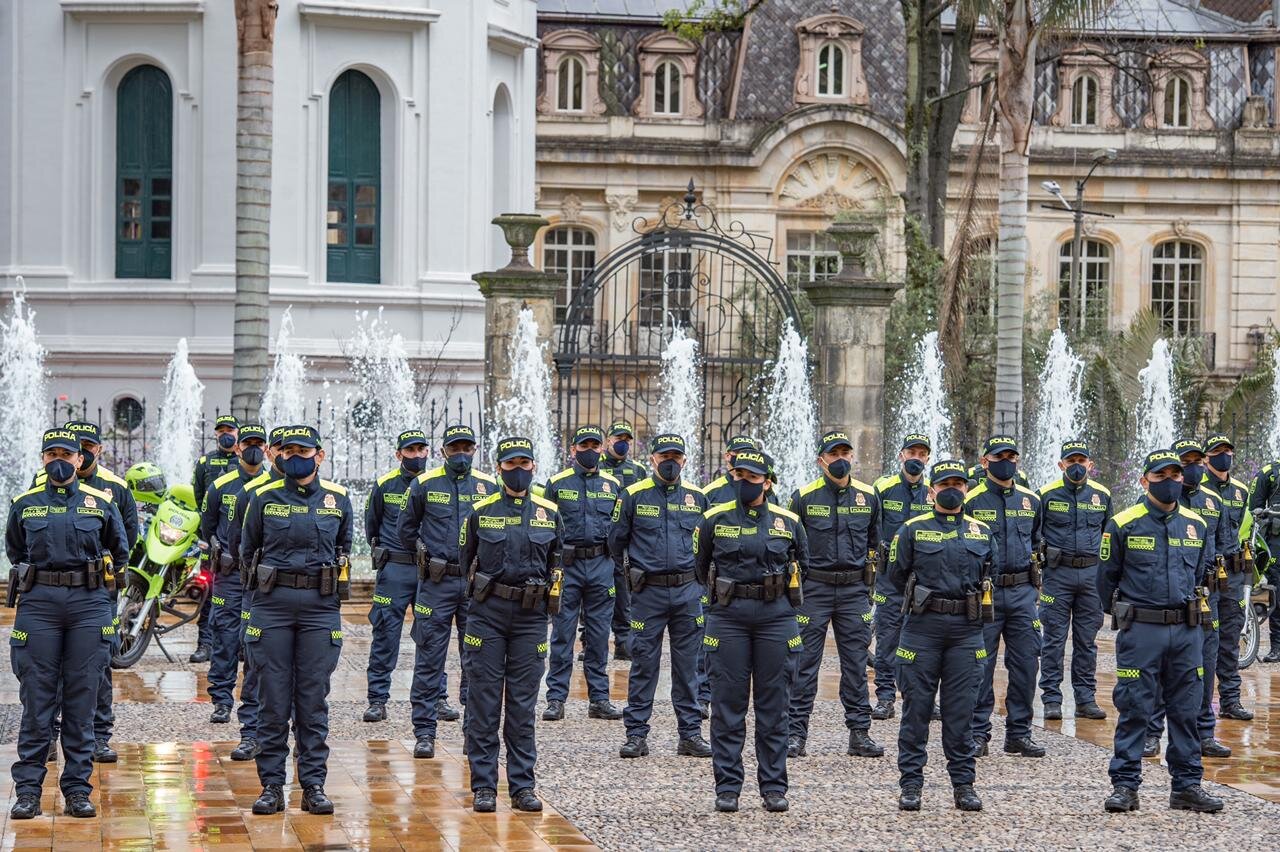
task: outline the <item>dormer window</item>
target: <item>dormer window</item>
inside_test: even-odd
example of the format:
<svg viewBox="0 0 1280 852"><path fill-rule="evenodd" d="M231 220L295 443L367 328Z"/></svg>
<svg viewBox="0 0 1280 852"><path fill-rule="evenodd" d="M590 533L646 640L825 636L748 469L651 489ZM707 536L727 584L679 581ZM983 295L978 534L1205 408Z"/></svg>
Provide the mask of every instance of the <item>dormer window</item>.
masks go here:
<svg viewBox="0 0 1280 852"><path fill-rule="evenodd" d="M1152 87L1149 109L1142 122L1146 128L1188 131L1208 131L1214 129L1214 122L1207 110L1207 87L1209 64L1207 57L1198 51L1186 47L1171 49L1151 58L1149 67Z"/></svg>
<svg viewBox="0 0 1280 852"><path fill-rule="evenodd" d="M1191 84L1186 76L1181 74L1175 74L1170 76L1164 90L1164 100L1162 120L1163 126L1169 128L1189 128L1190 122Z"/></svg>
<svg viewBox="0 0 1280 852"><path fill-rule="evenodd" d="M667 31L658 31L647 36L639 42L641 92L635 103L634 110L637 117L668 119L701 119L705 112L698 100L696 91L697 47L691 42Z"/></svg>
<svg viewBox="0 0 1280 852"><path fill-rule="evenodd" d="M817 93L819 97L836 98L843 97L844 91L845 61L843 48L837 42L828 42L819 49L817 61Z"/></svg>
<svg viewBox="0 0 1280 852"><path fill-rule="evenodd" d="M560 61L558 68L557 93L557 112L581 112L583 108L583 79L585 75L585 70L582 60L575 56L569 56Z"/></svg>
<svg viewBox="0 0 1280 852"><path fill-rule="evenodd" d="M599 65L600 43L594 36L582 30L564 29L550 32L542 39L543 67L543 88L537 103L538 112L545 115L588 116L602 116L605 112L605 104L599 94Z"/></svg>
<svg viewBox="0 0 1280 852"><path fill-rule="evenodd" d="M1075 81L1072 88L1071 125L1079 127L1089 127L1098 125L1098 81L1092 74L1081 74Z"/></svg>
<svg viewBox="0 0 1280 852"><path fill-rule="evenodd" d="M681 80L681 71L674 61L665 61L658 64L654 79L654 98L653 111L655 115L670 116L679 116L681 112L681 100L680 96Z"/></svg>
<svg viewBox="0 0 1280 852"><path fill-rule="evenodd" d="M862 64L862 37L865 29L861 23L845 15L830 13L805 19L796 25L800 56L795 78L794 99L797 104L814 103L834 103L850 105L867 105L870 101Z"/></svg>
<svg viewBox="0 0 1280 852"><path fill-rule="evenodd" d="M1112 96L1116 64L1094 47L1086 45L1063 53L1058 60L1058 94L1056 111L1049 119L1049 123L1057 127L1116 129L1122 124L1114 107Z"/></svg>

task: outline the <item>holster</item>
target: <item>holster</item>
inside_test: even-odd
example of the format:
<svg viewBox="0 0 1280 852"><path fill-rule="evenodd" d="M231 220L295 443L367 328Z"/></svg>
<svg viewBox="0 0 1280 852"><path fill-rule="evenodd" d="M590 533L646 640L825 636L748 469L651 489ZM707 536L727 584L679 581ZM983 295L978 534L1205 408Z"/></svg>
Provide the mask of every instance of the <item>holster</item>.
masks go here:
<svg viewBox="0 0 1280 852"><path fill-rule="evenodd" d="M108 553L105 552L101 560L102 564L102 584L110 593L114 595L117 587L115 574L113 568L114 564L113 557Z"/></svg>
<svg viewBox="0 0 1280 852"><path fill-rule="evenodd" d="M1207 629L1211 629L1211 611L1208 606L1209 591L1207 587L1197 587L1191 600L1187 602L1187 623L1191 626L1199 626Z"/></svg>
<svg viewBox="0 0 1280 852"><path fill-rule="evenodd" d="M916 615L922 614L926 609L928 601L934 590L917 583L913 587L910 599L910 610L911 614Z"/></svg>
<svg viewBox="0 0 1280 852"><path fill-rule="evenodd" d="M475 601L482 603L488 597L492 590L490 586L493 581L493 577L476 571L472 577L470 595Z"/></svg>
<svg viewBox="0 0 1280 852"><path fill-rule="evenodd" d="M792 562L789 566L787 575L786 588L786 592L790 602L794 607L798 607L802 606L804 601L803 584L800 577L800 571L798 563Z"/></svg>
<svg viewBox="0 0 1280 852"><path fill-rule="evenodd" d="M911 610L911 603L916 585L916 575L913 573L908 576L907 582L905 586L903 600L899 614L905 615Z"/></svg>
<svg viewBox="0 0 1280 852"><path fill-rule="evenodd" d="M965 600L966 618L970 621L975 622L980 620L980 601L981 593L977 591L966 593Z"/></svg>
<svg viewBox="0 0 1280 852"><path fill-rule="evenodd" d="M980 589L979 612L979 618L984 623L995 623L995 609L994 602L991 596L992 590L992 584L989 576L984 576Z"/></svg>
<svg viewBox="0 0 1280 852"><path fill-rule="evenodd" d="M546 589L544 585L539 583L527 582L524 587L520 602L521 609L526 610L535 609L543 600L545 595Z"/></svg>
<svg viewBox="0 0 1280 852"><path fill-rule="evenodd" d="M1045 550L1045 565L1048 567L1056 567L1060 564L1063 552L1061 548L1046 545Z"/></svg>
<svg viewBox="0 0 1280 852"><path fill-rule="evenodd" d="M216 537L212 537L209 542L207 555L209 564L214 572L219 575L225 575L226 572L223 567L223 553L221 544Z"/></svg>
<svg viewBox="0 0 1280 852"><path fill-rule="evenodd" d="M272 592L276 584L277 576L277 570L275 567L266 565L256 565L255 573L257 581L256 588L262 592L268 594Z"/></svg>
<svg viewBox="0 0 1280 852"><path fill-rule="evenodd" d="M379 545L371 548L371 556L372 566L375 573L379 572L385 567L389 560L391 555L390 549Z"/></svg>
<svg viewBox="0 0 1280 852"><path fill-rule="evenodd" d="M98 559L90 560L86 565L86 588L95 590L102 587L105 564L103 559L100 556Z"/></svg>
<svg viewBox="0 0 1280 852"><path fill-rule="evenodd" d="M867 586L869 594L873 593L876 580L879 569L880 559L880 552L878 548L869 551L867 555L863 571L863 582Z"/></svg>
<svg viewBox="0 0 1280 852"><path fill-rule="evenodd" d="M1042 587L1044 555L1037 550L1033 549L1029 565L1030 583L1038 589Z"/></svg>
<svg viewBox="0 0 1280 852"><path fill-rule="evenodd" d="M35 583L36 573L34 565L30 563L19 563L11 568L9 576L9 584L6 597L6 606L11 608L16 605L19 594L29 592Z"/></svg>
<svg viewBox="0 0 1280 852"><path fill-rule="evenodd" d="M786 593L786 575L781 573L763 575L762 582L764 599L767 603L777 599Z"/></svg>
<svg viewBox="0 0 1280 852"><path fill-rule="evenodd" d="M1211 584L1211 588L1221 592L1228 592L1230 588L1230 580L1227 571L1227 564L1226 557L1219 553L1215 558L1214 582Z"/></svg>
<svg viewBox="0 0 1280 852"><path fill-rule="evenodd" d="M321 567L319 574L319 586L318 591L321 596L326 596L333 595L336 591L336 566L332 564L326 564Z"/></svg>
<svg viewBox="0 0 1280 852"><path fill-rule="evenodd" d="M632 567L628 569L628 579L631 591L638 592L642 590L646 583L647 577L646 573L643 569Z"/></svg>
<svg viewBox="0 0 1280 852"><path fill-rule="evenodd" d="M714 577L714 602L724 605L728 605L734 597L735 585L734 581L726 578Z"/></svg>
<svg viewBox="0 0 1280 852"><path fill-rule="evenodd" d="M337 561L336 576L336 580L337 594L340 601L346 601L350 599L350 556L344 553L339 553Z"/></svg>
<svg viewBox="0 0 1280 852"><path fill-rule="evenodd" d="M432 558L428 560L427 571L427 577L433 583L439 583L445 578L447 567L447 563L444 559L436 558Z"/></svg>
<svg viewBox="0 0 1280 852"><path fill-rule="evenodd" d="M1111 611L1112 617L1112 629L1117 630L1122 630L1127 628L1133 624L1136 614L1133 605L1127 603L1119 600L1113 597L1112 607Z"/></svg>
<svg viewBox="0 0 1280 852"><path fill-rule="evenodd" d="M240 571L242 587L247 590L253 590L258 588L258 578L257 573L262 553L260 547L254 554L249 564L240 566Z"/></svg>
<svg viewBox="0 0 1280 852"><path fill-rule="evenodd" d="M547 587L547 592L546 597L548 614L554 616L560 612L562 602L563 570L559 568L553 568L549 577L551 581Z"/></svg>

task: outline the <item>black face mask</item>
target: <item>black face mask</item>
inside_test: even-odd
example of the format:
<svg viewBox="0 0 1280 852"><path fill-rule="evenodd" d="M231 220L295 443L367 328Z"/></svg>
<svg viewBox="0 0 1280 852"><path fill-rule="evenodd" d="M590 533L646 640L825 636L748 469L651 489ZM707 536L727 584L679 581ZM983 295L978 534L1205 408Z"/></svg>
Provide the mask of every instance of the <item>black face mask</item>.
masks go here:
<svg viewBox="0 0 1280 852"><path fill-rule="evenodd" d="M612 451L616 456L625 458L628 453L630 448L629 441L619 440L612 445Z"/></svg>
<svg viewBox="0 0 1280 852"><path fill-rule="evenodd" d="M248 465L253 466L261 464L265 456L265 452L263 447L254 445L248 445L242 448L240 456L242 461Z"/></svg>
<svg viewBox="0 0 1280 852"><path fill-rule="evenodd" d="M427 460L425 457L402 457L401 464L405 471L415 474L420 473L425 469Z"/></svg>
<svg viewBox="0 0 1280 852"><path fill-rule="evenodd" d="M1225 452L1209 456L1208 461L1209 465L1219 472L1224 473L1228 472L1232 469L1233 463L1233 455Z"/></svg>
<svg viewBox="0 0 1280 852"><path fill-rule="evenodd" d="M665 459L658 463L657 470L659 475L665 482L674 483L679 479L683 466L681 462L674 459Z"/></svg>
<svg viewBox="0 0 1280 852"><path fill-rule="evenodd" d="M1175 504L1182 491L1182 482L1171 479L1162 480L1148 483L1148 492L1151 498L1160 503L1167 504Z"/></svg>
<svg viewBox="0 0 1280 852"><path fill-rule="evenodd" d="M1065 471L1066 477L1069 481L1077 483L1083 482L1086 478L1088 474L1087 467L1083 464L1076 463L1068 466Z"/></svg>
<svg viewBox="0 0 1280 852"><path fill-rule="evenodd" d="M913 477L922 474L925 468L925 464L922 460L915 458L910 458L903 461L902 466L904 472Z"/></svg>
<svg viewBox="0 0 1280 852"><path fill-rule="evenodd" d="M851 462L847 459L839 458L828 464L827 471L831 478L837 480L842 479L849 475L851 468Z"/></svg>
<svg viewBox="0 0 1280 852"><path fill-rule="evenodd" d="M501 474L504 484L509 490L517 493L527 491L532 483L533 477L533 470L524 468L502 469Z"/></svg>
<svg viewBox="0 0 1280 852"><path fill-rule="evenodd" d="M963 505L965 494L960 488L954 487L940 489L935 496L935 502L941 508L948 510L954 510Z"/></svg>
<svg viewBox="0 0 1280 852"><path fill-rule="evenodd" d="M1184 465L1183 470L1184 476L1182 485L1184 493L1192 493L1199 489L1205 474L1205 469L1204 465L1198 463Z"/></svg>
<svg viewBox="0 0 1280 852"><path fill-rule="evenodd" d="M740 502L743 506L747 506L751 504L760 497L764 490L764 482L756 483L742 479L735 481L734 486L735 491Z"/></svg>
<svg viewBox="0 0 1280 852"><path fill-rule="evenodd" d="M315 457L306 457L295 455L284 459L282 465L284 474L290 478L296 480L305 479L316 471L317 462Z"/></svg>
<svg viewBox="0 0 1280 852"><path fill-rule="evenodd" d="M51 482L57 483L66 482L75 476L76 469L71 462L64 459L55 459L45 464L44 469Z"/></svg>
<svg viewBox="0 0 1280 852"><path fill-rule="evenodd" d="M217 440L218 446L223 450L228 451L233 448L237 441L236 436L228 432L225 432L218 435Z"/></svg>
<svg viewBox="0 0 1280 852"><path fill-rule="evenodd" d="M83 457L83 460L79 470L85 472L91 469L96 462L96 453L86 449L82 448L81 453Z"/></svg>
<svg viewBox="0 0 1280 852"><path fill-rule="evenodd" d="M988 471L992 478L998 480L1010 480L1015 477L1017 470L1017 462L1010 459L1000 459L989 462Z"/></svg>
<svg viewBox="0 0 1280 852"><path fill-rule="evenodd" d="M588 470L595 469L599 462L600 454L599 450L591 449L583 449L575 451L575 458L579 465Z"/></svg>
<svg viewBox="0 0 1280 852"><path fill-rule="evenodd" d="M467 474L471 471L473 459L471 454L463 452L459 452L447 457L445 464L452 473L456 475L463 475Z"/></svg>
<svg viewBox="0 0 1280 852"><path fill-rule="evenodd" d="M283 462L283 457L278 454L272 459L272 465L278 472L282 474L284 473Z"/></svg>

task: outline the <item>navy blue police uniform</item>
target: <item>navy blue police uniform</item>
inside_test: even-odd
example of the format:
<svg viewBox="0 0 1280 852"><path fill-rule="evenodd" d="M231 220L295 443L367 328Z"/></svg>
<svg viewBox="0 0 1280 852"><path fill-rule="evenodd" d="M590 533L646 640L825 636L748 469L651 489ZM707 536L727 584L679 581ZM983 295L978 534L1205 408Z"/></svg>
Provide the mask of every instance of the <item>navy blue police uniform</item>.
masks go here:
<svg viewBox="0 0 1280 852"><path fill-rule="evenodd" d="M1239 643L1230 639L1241 634L1253 579L1253 566L1246 556L1239 537L1248 503L1248 485L1230 475L1233 454L1224 451L1235 449L1228 436L1219 434L1208 437L1205 445L1208 461L1202 487L1209 494L1216 495L1221 510L1220 525L1225 533L1222 539L1226 582L1219 582L1219 637L1216 670L1221 717L1248 721L1254 714L1241 703L1241 680L1239 672Z"/></svg>
<svg viewBox="0 0 1280 852"><path fill-rule="evenodd" d="M80 481L70 460L57 459L45 467L51 474L44 483L12 499L5 528L6 554L13 568L10 573L10 605L17 594L17 607L10 639L12 669L18 679L22 713L18 734L17 759L10 770L18 798L11 816L21 819L38 815L54 714L62 711L61 739L65 761L60 783L69 815L93 817L95 810L88 799L94 747L93 717L102 670L108 665L115 638L114 614L106 577L126 564L129 549L122 520L111 493ZM45 431L41 451L62 449L81 452L79 436L65 428ZM105 564L108 555L116 568Z"/></svg>
<svg viewBox="0 0 1280 852"><path fill-rule="evenodd" d="M1042 532L1045 544L1044 578L1039 595L1039 617L1043 627L1040 687L1047 717L1053 717L1063 702L1064 651L1069 632L1072 640L1071 681L1077 717L1102 718L1106 713L1096 706L1096 635L1102 624L1102 606L1097 594L1098 553L1103 527L1113 514L1111 492L1090 477L1084 464L1077 469L1069 469L1064 476L1043 486L1039 492L1043 514ZM1071 440L1062 443L1060 457L1064 460L1073 455L1090 456L1086 442Z"/></svg>
<svg viewBox="0 0 1280 852"><path fill-rule="evenodd" d="M1255 521L1252 513L1259 510L1269 510L1275 513L1255 522L1266 526L1260 533L1266 542L1271 558L1266 570L1267 583L1280 589L1280 459L1264 465L1250 484L1246 521L1242 522L1242 540L1247 540L1245 533L1250 530ZM1280 606L1273 609L1268 618L1269 653L1261 660L1265 663L1280 662Z"/></svg>
<svg viewBox="0 0 1280 852"><path fill-rule="evenodd" d="M866 672L873 619L870 595L875 583L875 561L879 557L880 503L873 487L850 476L846 484L840 485L826 473L793 492L788 508L799 517L805 529L810 561L803 585L803 602L796 613L803 642L789 707L789 757L804 757L828 627L833 631L840 664L839 694L849 735L849 755L878 757L884 750L868 737L871 721ZM844 432L829 432L820 439L820 451L826 454L840 447L854 448Z"/></svg>
<svg viewBox="0 0 1280 852"><path fill-rule="evenodd" d="M238 466L238 458L233 448L238 439L239 422L233 415L221 415L216 417L214 425L217 447L213 452L202 455L197 459L192 476L193 495L198 505L205 493L214 480ZM192 655L191 662L203 662L211 659L213 641L211 616L212 608L211 598L207 598L202 608L198 623L197 651Z"/></svg>
<svg viewBox="0 0 1280 852"><path fill-rule="evenodd" d="M630 575L624 579L631 587L632 662L628 682L628 700L623 716L627 739L620 755L633 758L647 754L653 701L660 673L664 630L668 635L671 648L671 696L679 733L678 753L709 757L710 750L701 737L701 718L697 701L697 652L702 643L704 618L700 601L702 590L695 579L691 537L706 507L706 498L697 486L679 478L680 470L673 458L674 477L670 482L656 473L628 486L615 506L609 537L610 552L617 567L626 564ZM655 454L675 451L683 456L687 448L681 435L665 434L656 436L651 447Z"/></svg>
<svg viewBox="0 0 1280 852"><path fill-rule="evenodd" d="M294 727L298 780L303 789L302 810L331 814L333 806L322 790L327 776L328 694L341 649L340 586L348 580L346 563L352 544L353 509L345 488L320 478L314 458L309 468L296 457L282 459L285 478L261 486L254 492L245 515L240 545L240 562L252 566L255 588L245 639L248 663L258 669L259 733L258 776L265 789L254 805L254 813L273 813L284 809L283 784L285 780L290 718ZM281 433L282 446L318 447L319 435L309 426L287 426ZM297 480L312 477L306 485Z"/></svg>
<svg viewBox="0 0 1280 852"><path fill-rule="evenodd" d="M645 468L629 456L631 442L634 438L634 431L630 423L620 420L610 424L608 436L622 439L621 454L617 443L603 451L599 463L602 469L612 474L623 490L647 477ZM630 591L625 575L615 563L615 589L614 606L611 624L617 658L625 660L631 658ZM579 630L585 632L585 620Z"/></svg>

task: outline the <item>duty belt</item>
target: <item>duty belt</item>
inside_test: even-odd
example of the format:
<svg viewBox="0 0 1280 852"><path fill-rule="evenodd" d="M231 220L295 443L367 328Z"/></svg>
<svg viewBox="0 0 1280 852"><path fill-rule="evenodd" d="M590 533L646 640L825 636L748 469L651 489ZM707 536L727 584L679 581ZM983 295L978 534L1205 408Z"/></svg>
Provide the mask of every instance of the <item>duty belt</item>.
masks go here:
<svg viewBox="0 0 1280 852"><path fill-rule="evenodd" d="M564 547L563 555L570 557L574 560L597 557L603 555L607 552L607 547L603 544L583 547L575 546Z"/></svg>
<svg viewBox="0 0 1280 852"><path fill-rule="evenodd" d="M826 571L811 569L806 573L806 579L811 579L826 584L838 586L850 585L862 582L864 573L862 569L854 571Z"/></svg>
<svg viewBox="0 0 1280 852"><path fill-rule="evenodd" d="M464 575L460 564L456 562L446 562L445 567L445 576L455 576L459 577Z"/></svg>
<svg viewBox="0 0 1280 852"><path fill-rule="evenodd" d="M1133 620L1138 623L1164 625L1181 624L1186 622L1186 607L1181 607L1168 609L1160 608L1144 608L1134 606L1133 610L1134 616Z"/></svg>
<svg viewBox="0 0 1280 852"><path fill-rule="evenodd" d="M757 583L734 582L733 598L765 599L765 589L763 584Z"/></svg>
<svg viewBox="0 0 1280 852"><path fill-rule="evenodd" d="M995 586L1000 587L1011 587L1031 582L1031 573L1028 571L1017 573L1004 573L995 575L992 579Z"/></svg>
<svg viewBox="0 0 1280 852"><path fill-rule="evenodd" d="M35 575L36 584L63 587L79 587L88 585L89 579L89 573L84 570L69 570L65 571L37 571Z"/></svg>
<svg viewBox="0 0 1280 852"><path fill-rule="evenodd" d="M544 593L546 588L546 584L527 584L519 586L514 586L495 582L489 584L490 594L507 600L516 601L520 601L525 594L527 589L532 585L538 591L535 593L540 595Z"/></svg>
<svg viewBox="0 0 1280 852"><path fill-rule="evenodd" d="M645 586L677 587L685 585L691 582L695 579L695 573L692 571L680 573L647 573L644 578Z"/></svg>
<svg viewBox="0 0 1280 852"><path fill-rule="evenodd" d="M1088 568L1098 564L1099 561L1097 555L1084 555L1082 556L1069 557L1063 556L1053 563L1054 567Z"/></svg>
<svg viewBox="0 0 1280 852"><path fill-rule="evenodd" d="M416 564L416 554L408 552L392 550L388 550L389 556L387 561L392 563L403 564Z"/></svg>
<svg viewBox="0 0 1280 852"><path fill-rule="evenodd" d="M967 615L967 607L966 599L942 598L935 596L931 596L927 601L925 606L928 611L954 615Z"/></svg>
<svg viewBox="0 0 1280 852"><path fill-rule="evenodd" d="M1242 550L1225 556L1226 565L1228 570L1233 573L1244 573L1247 567L1246 561Z"/></svg>
<svg viewBox="0 0 1280 852"><path fill-rule="evenodd" d="M294 572L278 571L276 575L275 584L279 586L298 589L319 589L321 584L321 576L317 573Z"/></svg>

